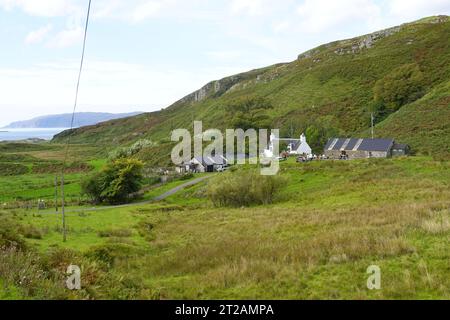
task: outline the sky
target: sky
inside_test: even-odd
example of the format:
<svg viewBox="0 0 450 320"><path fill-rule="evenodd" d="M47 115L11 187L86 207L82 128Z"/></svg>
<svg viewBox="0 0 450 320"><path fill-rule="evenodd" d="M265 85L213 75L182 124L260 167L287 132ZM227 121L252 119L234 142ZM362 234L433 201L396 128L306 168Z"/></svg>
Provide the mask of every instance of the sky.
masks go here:
<svg viewBox="0 0 450 320"><path fill-rule="evenodd" d="M85 65L80 90L78 111L121 112L161 110L210 81L237 73L282 62L294 61L300 53L324 43L357 36L436 14L450 15L450 0L189 0L92 0L91 20L88 34ZM72 110L83 35L83 28L88 0L0 0L0 127L17 120L25 120L39 115L68 113Z"/></svg>

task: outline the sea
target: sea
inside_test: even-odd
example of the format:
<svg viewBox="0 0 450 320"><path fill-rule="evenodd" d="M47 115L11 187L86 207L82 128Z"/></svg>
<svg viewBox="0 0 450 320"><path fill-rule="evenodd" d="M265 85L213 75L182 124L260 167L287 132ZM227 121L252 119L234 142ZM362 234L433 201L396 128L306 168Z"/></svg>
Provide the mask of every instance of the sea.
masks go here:
<svg viewBox="0 0 450 320"><path fill-rule="evenodd" d="M38 128L14 129L8 129L0 129L0 141L15 141L31 139L37 139L50 140L57 134L68 129L64 128L44 128L46 129Z"/></svg>

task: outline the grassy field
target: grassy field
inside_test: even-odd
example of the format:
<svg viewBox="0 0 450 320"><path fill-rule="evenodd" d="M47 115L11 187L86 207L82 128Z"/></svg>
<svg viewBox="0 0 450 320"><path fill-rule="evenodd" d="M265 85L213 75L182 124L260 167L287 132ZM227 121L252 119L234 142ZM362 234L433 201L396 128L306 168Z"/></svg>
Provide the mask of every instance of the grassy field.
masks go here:
<svg viewBox="0 0 450 320"><path fill-rule="evenodd" d="M297 164L291 159L282 165L281 175L288 181L272 205L235 208L215 208L204 195L208 182L191 187L159 203L104 211L75 213L68 216L68 242L61 243L60 216L29 213L20 210L2 211L1 217L21 226L31 253L39 257L41 269L61 272L61 264L78 264L83 268L83 291L68 294L57 281L45 290L31 290L18 285L4 267L0 267L0 277L14 289L0 294L2 298L21 296L28 298L44 296L69 298L158 299L431 299L450 299L450 196L450 162L433 160L426 157L341 162L331 161ZM382 269L382 290L368 291L366 268L376 264ZM152 195L164 193L169 185L151 190ZM0 260L5 265L9 259Z"/></svg>
<svg viewBox="0 0 450 320"><path fill-rule="evenodd" d="M55 176L60 176L62 164L66 151L65 146L61 145L45 143L41 144L17 143L0 143L0 203L5 204L16 203L35 202L39 199L48 200L53 200L55 192L54 183ZM73 145L69 148L67 173L65 177L67 197L69 201L77 201L80 197L80 180L87 174L93 171L98 170L104 165L105 160L97 159L98 149L88 145Z"/></svg>
<svg viewBox="0 0 450 320"><path fill-rule="evenodd" d="M275 65L211 82L202 91L203 100L193 94L158 112L107 122L63 132L50 143L0 143L0 299L183 299L450 299L450 163L449 159L450 75L450 17L432 17L368 38L364 36L323 45L289 63ZM131 155L145 162L145 183L140 200L150 200L186 182L179 176L165 185L157 184L160 172L172 167L169 155L174 145L169 138L175 128L192 128L193 119L203 121L205 128L233 128L239 117L260 115L268 122L260 127L282 128L281 135L297 137L304 131L316 152L320 152L327 139L335 136L350 137L369 136L371 106L385 107L384 118L377 114L375 135L411 145L413 157L348 161L319 161L300 165L292 159L282 164L280 174L283 185L270 204L229 208L233 201L214 202L212 196L213 182L216 194L220 194L221 177L236 196L252 194L256 200L267 195L263 179L246 179L249 167L226 173L185 189L160 202L89 211L86 199L80 195L80 181L103 167L113 151L123 148L133 149L136 141L144 146ZM70 134L71 139L66 172L66 198L71 209L79 210L67 214L68 242L62 243L61 216L36 210L37 201L43 198L51 209L54 195L54 177L60 173L65 155L64 143ZM82 268L83 290L70 292L63 287L66 267L72 263ZM367 267L378 265L382 272L382 290L367 290ZM380 84L387 89L395 89L402 102L377 99ZM404 76L399 70L414 70L417 79L407 86L414 94L403 93ZM243 109L251 101L257 101L249 110ZM260 105L272 105L269 109L259 110Z"/></svg>

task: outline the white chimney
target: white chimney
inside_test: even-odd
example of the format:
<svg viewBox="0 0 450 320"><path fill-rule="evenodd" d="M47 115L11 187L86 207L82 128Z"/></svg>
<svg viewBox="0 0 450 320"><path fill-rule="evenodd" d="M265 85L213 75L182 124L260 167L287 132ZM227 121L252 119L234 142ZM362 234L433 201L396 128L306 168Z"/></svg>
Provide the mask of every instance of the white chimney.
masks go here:
<svg viewBox="0 0 450 320"><path fill-rule="evenodd" d="M304 133L303 132L300 138L300 140L302 144L307 142L306 139L306 137Z"/></svg>

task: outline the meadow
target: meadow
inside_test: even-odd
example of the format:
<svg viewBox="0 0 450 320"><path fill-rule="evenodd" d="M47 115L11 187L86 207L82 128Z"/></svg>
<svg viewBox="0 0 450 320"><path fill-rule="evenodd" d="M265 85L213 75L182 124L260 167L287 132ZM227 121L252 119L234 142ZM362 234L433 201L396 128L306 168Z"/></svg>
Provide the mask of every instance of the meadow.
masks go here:
<svg viewBox="0 0 450 320"><path fill-rule="evenodd" d="M0 143L0 203L5 207L26 206L36 206L39 199L46 200L51 206L55 195L55 177L60 178L62 165L65 155L66 149L64 145L60 145L47 143L39 144L19 143ZM77 203L81 201L80 190L80 181L86 174L100 169L106 161L97 159L99 148L86 145L73 145L69 150L65 181L67 199L69 203Z"/></svg>
<svg viewBox="0 0 450 320"><path fill-rule="evenodd" d="M159 111L65 131L48 143L0 143L0 299L450 299L450 150L449 146L450 90L450 21L448 17L431 17L376 34L325 44L301 55L294 61L254 70L211 82L200 90ZM282 163L278 180L252 179L248 166L218 175L157 202L151 199L200 176L178 177L164 185L157 182L162 171L173 167L169 157L174 144L169 139L175 128L192 129L192 120L202 120L204 128L281 128L281 136L297 137L304 132L315 153L320 153L329 137L369 137L371 113L376 114L375 135L411 145L412 157L347 161L316 161L300 165L292 159ZM81 195L81 180L100 170L114 154L122 153L144 162L147 175L139 198L131 206L92 208L86 197ZM68 240L62 243L61 216L53 210L54 180L61 172L68 136L71 140L65 177L66 187ZM63 286L69 264L79 265L82 271L82 291L69 291ZM383 273L381 290L367 290L367 269L370 265L378 265ZM39 211L37 205L39 199L46 201L47 209Z"/></svg>
<svg viewBox="0 0 450 320"><path fill-rule="evenodd" d="M282 165L281 176L287 181L271 204L236 208L216 207L205 195L212 180L190 187L160 202L94 212L87 211L68 214L68 242L62 243L61 216L53 214L42 214L15 209L1 211L2 220L16 226L28 249L27 254L11 253L1 258L0 277L5 285L0 297L90 299L342 299L450 299L450 250L450 161L436 161L429 157L412 157L394 159L350 161L326 161L298 164L292 159ZM69 264L78 264L82 269L83 290L69 293L63 286L64 270ZM371 291L367 289L367 267L378 264L382 272L382 289ZM34 280L22 286L16 274L25 274ZM166 185L149 191L152 196L163 193L171 187ZM17 260L24 266L33 264L33 268L17 267ZM40 275L34 278L30 270Z"/></svg>

